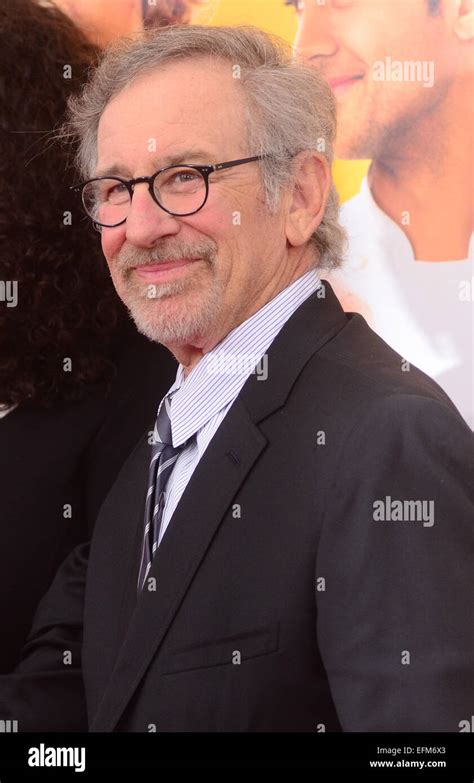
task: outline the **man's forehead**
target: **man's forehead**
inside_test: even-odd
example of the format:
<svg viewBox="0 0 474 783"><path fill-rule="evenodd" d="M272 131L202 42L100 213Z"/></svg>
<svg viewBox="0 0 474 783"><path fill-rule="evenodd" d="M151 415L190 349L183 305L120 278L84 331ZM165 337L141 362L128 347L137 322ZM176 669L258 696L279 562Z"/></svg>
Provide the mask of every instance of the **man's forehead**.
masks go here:
<svg viewBox="0 0 474 783"><path fill-rule="evenodd" d="M194 60L187 60L165 65L161 68L145 73L136 79L111 98L104 109L102 117L118 114L133 116L133 111L128 109L132 103L134 108L140 107L143 116L152 115L158 110L160 117L182 119L185 114L183 104L196 109L197 114L187 119L198 119L209 107L215 111L220 105L225 110L242 101L243 97L233 76L232 65L224 61L201 57Z"/></svg>
<svg viewBox="0 0 474 783"><path fill-rule="evenodd" d="M152 155L150 151L149 162L154 171L169 166L182 163L185 164L211 164L216 162L216 157L217 151L210 146L206 148L200 145L191 146L187 145L183 147L174 143L173 148L174 151L167 154L165 152L165 148L158 150ZM117 176L133 178L134 174L133 170L123 163L115 162L108 162L105 156L98 164L95 176Z"/></svg>
<svg viewBox="0 0 474 783"><path fill-rule="evenodd" d="M163 160L180 152L178 146L194 148L199 140L199 149L211 150L222 137L232 141L241 137L243 133L242 95L235 85L230 64L214 60L213 69L209 71L209 63L200 58L196 61L183 61L153 72L145 74L115 96L106 106L100 119L98 130L98 152L99 164L109 166L118 151L139 147L161 155Z"/></svg>

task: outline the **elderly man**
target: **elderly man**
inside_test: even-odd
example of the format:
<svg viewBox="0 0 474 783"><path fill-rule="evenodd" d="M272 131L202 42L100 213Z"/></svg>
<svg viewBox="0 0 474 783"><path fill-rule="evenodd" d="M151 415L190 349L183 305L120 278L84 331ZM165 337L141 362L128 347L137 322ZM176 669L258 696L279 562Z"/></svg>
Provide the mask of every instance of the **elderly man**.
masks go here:
<svg viewBox="0 0 474 783"><path fill-rule="evenodd" d="M330 174L335 109L329 88L314 69L294 62L285 47L254 28L190 27L169 28L109 52L72 111L71 125L80 138L81 191L86 210L99 230L111 275L139 330L168 347L178 361L177 378L103 505L90 551L81 547L64 564L39 611L20 668L0 685L1 716L19 719L19 730L50 728L102 731L457 731L472 711L474 681L472 599L473 448L471 432L437 384L406 363L372 332L360 315L345 314L319 272L338 265L343 241Z"/></svg>

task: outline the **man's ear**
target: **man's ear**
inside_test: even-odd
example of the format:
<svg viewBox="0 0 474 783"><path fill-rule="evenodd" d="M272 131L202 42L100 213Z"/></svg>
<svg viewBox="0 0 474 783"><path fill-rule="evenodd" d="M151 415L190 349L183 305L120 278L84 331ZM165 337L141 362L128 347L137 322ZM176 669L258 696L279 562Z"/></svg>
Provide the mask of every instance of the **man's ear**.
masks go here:
<svg viewBox="0 0 474 783"><path fill-rule="evenodd" d="M473 0L460 0L453 28L455 33L460 40L468 41L474 38L474 4Z"/></svg>
<svg viewBox="0 0 474 783"><path fill-rule="evenodd" d="M294 165L293 188L289 195L288 206L285 227L286 238L290 245L298 247L306 243L322 221L331 185L331 174L329 164L324 156L312 150L308 150L301 153L296 157Z"/></svg>

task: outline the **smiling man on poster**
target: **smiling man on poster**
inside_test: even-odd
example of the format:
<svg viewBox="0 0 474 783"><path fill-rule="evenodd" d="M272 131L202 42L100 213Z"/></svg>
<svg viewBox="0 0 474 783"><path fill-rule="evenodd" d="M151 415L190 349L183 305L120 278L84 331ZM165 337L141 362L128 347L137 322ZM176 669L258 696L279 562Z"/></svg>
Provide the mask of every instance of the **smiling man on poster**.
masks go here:
<svg viewBox="0 0 474 783"><path fill-rule="evenodd" d="M341 220L349 235L345 264L328 277L345 310L361 312L375 331L408 361L435 379L452 399L468 423L474 428L474 81L474 2L470 0L327 0L293 0L298 14L297 51L326 77L337 99L338 128L336 154L342 160L371 159L371 165L358 193L342 205Z"/></svg>

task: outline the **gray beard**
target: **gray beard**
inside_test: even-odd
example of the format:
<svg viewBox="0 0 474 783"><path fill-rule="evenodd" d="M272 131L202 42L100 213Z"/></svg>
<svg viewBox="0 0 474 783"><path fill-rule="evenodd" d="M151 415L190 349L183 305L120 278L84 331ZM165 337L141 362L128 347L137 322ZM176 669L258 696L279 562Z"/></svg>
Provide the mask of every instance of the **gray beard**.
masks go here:
<svg viewBox="0 0 474 783"><path fill-rule="evenodd" d="M142 292L133 291L125 303L139 332L151 340L166 345L176 343L190 344L194 341L210 333L219 315L222 305L225 287L215 278L211 285L203 288L201 295L197 294L193 297L193 286L187 281L180 281L159 286L153 296L148 295L153 286L146 286ZM175 297L182 297L183 303L179 317L169 318L166 301ZM200 286L194 286L198 291ZM190 300L187 305L186 298Z"/></svg>

